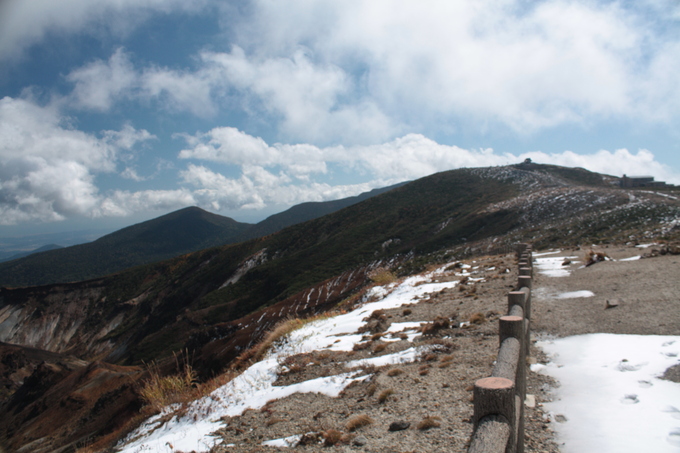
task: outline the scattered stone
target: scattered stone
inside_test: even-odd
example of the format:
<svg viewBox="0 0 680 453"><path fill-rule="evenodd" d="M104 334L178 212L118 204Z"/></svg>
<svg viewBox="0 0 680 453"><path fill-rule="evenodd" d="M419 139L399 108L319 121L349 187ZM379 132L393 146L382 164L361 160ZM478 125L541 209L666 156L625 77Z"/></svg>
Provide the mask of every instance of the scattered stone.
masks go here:
<svg viewBox="0 0 680 453"><path fill-rule="evenodd" d="M391 431L399 431L408 429L410 427L410 423L405 421L395 421L390 424L388 430Z"/></svg>
<svg viewBox="0 0 680 453"><path fill-rule="evenodd" d="M571 260L567 259L566 259L562 262L562 266L567 266L571 264Z"/></svg>
<svg viewBox="0 0 680 453"><path fill-rule="evenodd" d="M612 300L607 300L606 303L605 309L608 309L617 307L620 305L621 301L620 299L610 299Z"/></svg>
<svg viewBox="0 0 680 453"><path fill-rule="evenodd" d="M364 436L363 435L359 435L353 439L353 445L356 446L364 446L368 443L368 439Z"/></svg>
<svg viewBox="0 0 680 453"><path fill-rule="evenodd" d="M555 421L559 423L564 423L568 420L566 416L562 414L556 414L555 417Z"/></svg>
<svg viewBox="0 0 680 453"><path fill-rule="evenodd" d="M536 406L536 400L535 395L527 394L525 398L525 406L529 408L535 408Z"/></svg>
<svg viewBox="0 0 680 453"><path fill-rule="evenodd" d="M680 364L672 366L669 368L665 370L663 377L662 375L661 379L668 380L673 382L680 383Z"/></svg>

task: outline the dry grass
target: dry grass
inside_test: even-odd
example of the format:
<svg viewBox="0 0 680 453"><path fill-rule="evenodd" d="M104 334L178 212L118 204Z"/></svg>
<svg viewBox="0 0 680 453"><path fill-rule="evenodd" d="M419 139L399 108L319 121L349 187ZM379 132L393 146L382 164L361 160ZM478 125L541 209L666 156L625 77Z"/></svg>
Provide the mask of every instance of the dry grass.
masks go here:
<svg viewBox="0 0 680 453"><path fill-rule="evenodd" d="M432 428L436 428L441 426L441 418L437 416L430 416L426 417L418 423L417 428L419 430L427 430Z"/></svg>
<svg viewBox="0 0 680 453"><path fill-rule="evenodd" d="M382 343L377 344L373 349L373 353L378 353L382 352L388 347L388 343L380 342Z"/></svg>
<svg viewBox="0 0 680 453"><path fill-rule="evenodd" d="M412 314L412 310L407 308L408 309L404 309L402 313L403 316L407 316L411 314Z"/></svg>
<svg viewBox="0 0 680 453"><path fill-rule="evenodd" d="M172 403L185 402L195 399L198 395L197 389L194 385L197 379L196 374L186 358L181 366L178 357L179 356L175 355L175 360L178 371L177 374L162 376L156 363L147 365L148 370L150 377L144 384L140 391L140 396L146 405L151 407L158 412L164 407Z"/></svg>
<svg viewBox="0 0 680 453"><path fill-rule="evenodd" d="M449 319L445 317L441 316L437 316L433 322L422 325L421 329L422 335L431 335L435 333L440 330L449 328L451 324Z"/></svg>
<svg viewBox="0 0 680 453"><path fill-rule="evenodd" d="M371 383L367 388L366 393L369 397L374 395L377 389L377 385L375 383Z"/></svg>
<svg viewBox="0 0 680 453"><path fill-rule="evenodd" d="M402 369L398 368L392 368L394 369L390 369L387 373L388 376L392 377L400 375L404 373L404 372Z"/></svg>
<svg viewBox="0 0 680 453"><path fill-rule="evenodd" d="M378 401L383 404L390 396L394 394L394 390L390 388L391 389L386 389L381 392L378 397Z"/></svg>
<svg viewBox="0 0 680 453"><path fill-rule="evenodd" d="M479 325L484 323L487 321L486 316L482 313L478 312L469 317L469 321L472 325L473 324Z"/></svg>
<svg viewBox="0 0 680 453"><path fill-rule="evenodd" d="M385 285L393 282L397 280L396 275L386 268L381 267L376 269L369 274L369 278L378 285Z"/></svg>
<svg viewBox="0 0 680 453"><path fill-rule="evenodd" d="M352 432L358 429L371 424L375 421L369 416L365 414L360 414L362 415L357 415L349 419L345 427L347 431Z"/></svg>
<svg viewBox="0 0 680 453"><path fill-rule="evenodd" d="M419 373L419 375L423 376L429 374L430 368L430 366L428 365L424 365L420 366L418 371Z"/></svg>
<svg viewBox="0 0 680 453"><path fill-rule="evenodd" d="M273 329L266 334L262 341L261 341L238 356L234 363L233 368L241 368L262 359L267 352L278 342L282 341L292 332L300 328L314 319L302 320L298 318L286 318L278 323Z"/></svg>
<svg viewBox="0 0 680 453"><path fill-rule="evenodd" d="M333 429L329 429L322 433L324 440L324 446L329 447L333 446L340 442L343 436L343 432Z"/></svg>

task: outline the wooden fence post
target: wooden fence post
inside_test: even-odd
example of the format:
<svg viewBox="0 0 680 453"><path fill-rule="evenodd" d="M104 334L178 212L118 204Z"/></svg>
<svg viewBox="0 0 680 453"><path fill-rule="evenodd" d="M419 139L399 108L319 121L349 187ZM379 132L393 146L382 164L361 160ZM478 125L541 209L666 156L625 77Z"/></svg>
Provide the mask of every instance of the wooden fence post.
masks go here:
<svg viewBox="0 0 680 453"><path fill-rule="evenodd" d="M515 444L516 420L516 403L514 383L509 379L497 377L489 377L477 380L474 387L474 412L475 416L474 423L475 429L479 426L479 422L485 417L491 415L501 416L508 424L510 429L509 437L506 445L511 446ZM509 452L506 447L506 453L514 453L514 449Z"/></svg>

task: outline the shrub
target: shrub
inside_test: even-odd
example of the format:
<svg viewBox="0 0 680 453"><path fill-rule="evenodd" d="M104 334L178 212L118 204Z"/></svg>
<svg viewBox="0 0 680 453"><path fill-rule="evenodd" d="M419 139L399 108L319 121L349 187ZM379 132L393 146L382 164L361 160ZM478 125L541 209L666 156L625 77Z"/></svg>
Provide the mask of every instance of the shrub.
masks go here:
<svg viewBox="0 0 680 453"><path fill-rule="evenodd" d="M360 428L371 424L374 422L372 418L365 414L361 414L353 417L346 423L346 429L351 432L356 430Z"/></svg>

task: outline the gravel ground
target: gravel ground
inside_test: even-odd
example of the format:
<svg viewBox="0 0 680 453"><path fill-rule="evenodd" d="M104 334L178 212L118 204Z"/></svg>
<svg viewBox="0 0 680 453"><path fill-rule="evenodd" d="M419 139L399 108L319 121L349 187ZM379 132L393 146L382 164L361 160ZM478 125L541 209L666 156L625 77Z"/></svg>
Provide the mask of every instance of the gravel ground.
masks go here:
<svg viewBox="0 0 680 453"><path fill-rule="evenodd" d="M377 368L371 380L351 385L337 399L314 394L298 394L271 402L259 410L249 410L241 416L226 420L227 426L220 431L224 443L213 449L213 453L291 451L290 448L262 447L262 441L310 433L293 451L384 452L453 452L466 450L472 430L472 385L478 379L489 376L498 350L498 317L507 311L507 294L516 280L514 256L480 258L468 263L479 268L473 276L485 278L483 282L465 284L431 295L417 303L386 311L387 322L421 321L427 322L439 317L448 318L455 327L479 313L483 314L481 322L465 328L442 328L415 338L415 345L429 345L433 350L413 363ZM386 343L377 338L365 349L344 353L319 352L291 357L287 364L292 371L280 377L278 383L282 385L345 371L341 363L359 358L393 353L413 345L407 341ZM536 395L537 407L526 409L526 452L558 452L549 426L539 404L548 397L551 383L548 377L529 373L528 393ZM341 439L334 447L323 447L318 441L333 434ZM363 416L372 422L356 429L351 426L356 416ZM396 422L409 427L398 431L389 431L390 425ZM439 281L459 279L452 273ZM541 352L534 349L538 361L543 359Z"/></svg>
<svg viewBox="0 0 680 453"><path fill-rule="evenodd" d="M573 271L569 277L549 277L535 271L532 313L532 328L535 333L542 332L560 337L589 333L680 335L680 255L659 256L631 261L619 261L634 256L650 255L652 248L643 249L632 247L611 247L594 250L605 253L615 261L599 262L588 267L583 267L584 250L566 250L555 256L572 255L580 262L566 266ZM558 294L580 290L591 290L595 295L589 298L557 299ZM618 307L606 309L608 300L619 302Z"/></svg>

